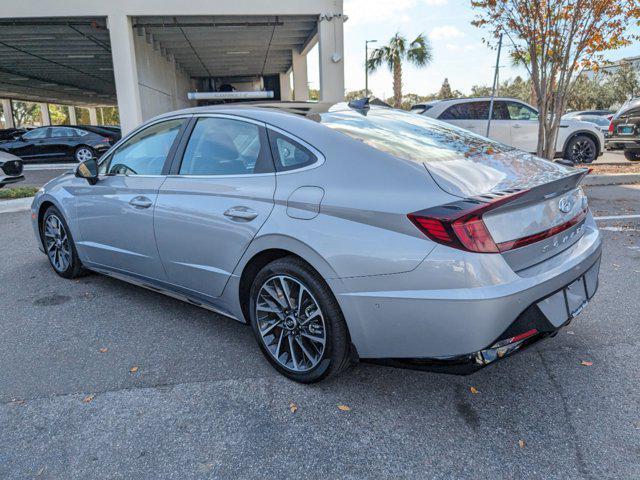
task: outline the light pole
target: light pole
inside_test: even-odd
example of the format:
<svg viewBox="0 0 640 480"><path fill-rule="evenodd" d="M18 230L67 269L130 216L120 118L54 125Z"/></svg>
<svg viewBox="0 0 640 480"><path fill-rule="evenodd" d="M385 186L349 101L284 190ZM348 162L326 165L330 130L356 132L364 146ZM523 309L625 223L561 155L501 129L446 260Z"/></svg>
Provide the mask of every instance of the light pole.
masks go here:
<svg viewBox="0 0 640 480"><path fill-rule="evenodd" d="M376 40L366 40L365 43L365 97L368 97L368 44L371 43L375 43L378 41Z"/></svg>

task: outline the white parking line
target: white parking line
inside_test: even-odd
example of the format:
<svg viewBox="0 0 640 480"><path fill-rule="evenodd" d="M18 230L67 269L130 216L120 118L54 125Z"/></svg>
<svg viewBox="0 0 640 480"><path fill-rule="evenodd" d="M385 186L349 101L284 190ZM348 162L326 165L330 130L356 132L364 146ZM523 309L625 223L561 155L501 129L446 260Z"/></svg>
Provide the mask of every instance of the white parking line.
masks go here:
<svg viewBox="0 0 640 480"><path fill-rule="evenodd" d="M617 220L634 219L640 219L640 215L636 214L632 215L624 215L610 216L606 216L595 217L593 218L597 221Z"/></svg>
<svg viewBox="0 0 640 480"><path fill-rule="evenodd" d="M68 170L73 168L78 164L72 163L66 163L62 164L30 164L24 165L23 170L25 171L48 170Z"/></svg>

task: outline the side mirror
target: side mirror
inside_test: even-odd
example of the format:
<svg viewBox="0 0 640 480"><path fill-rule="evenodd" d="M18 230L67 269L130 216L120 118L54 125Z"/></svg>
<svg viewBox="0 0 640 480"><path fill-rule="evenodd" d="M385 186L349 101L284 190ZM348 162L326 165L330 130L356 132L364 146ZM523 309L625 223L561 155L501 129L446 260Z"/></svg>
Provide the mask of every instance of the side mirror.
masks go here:
<svg viewBox="0 0 640 480"><path fill-rule="evenodd" d="M96 159L90 159L80 163L75 170L75 176L79 178L83 178L87 180L89 184L93 185L97 183L99 178L98 173L98 167Z"/></svg>

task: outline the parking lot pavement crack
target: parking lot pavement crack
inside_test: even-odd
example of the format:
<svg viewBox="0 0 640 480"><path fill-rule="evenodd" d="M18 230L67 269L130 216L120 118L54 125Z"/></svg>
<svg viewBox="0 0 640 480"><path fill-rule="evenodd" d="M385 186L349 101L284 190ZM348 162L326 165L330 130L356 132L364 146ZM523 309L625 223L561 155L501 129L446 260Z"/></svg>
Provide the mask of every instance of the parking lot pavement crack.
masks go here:
<svg viewBox="0 0 640 480"><path fill-rule="evenodd" d="M0 407L15 405L22 405L29 402L44 400L51 400L59 398L64 398L76 396L84 396L88 395L97 396L105 394L124 392L131 391L158 390L164 388L170 388L190 385L209 384L223 383L234 379L228 378L219 378L221 379L201 380L184 382L166 383L161 383L153 385L137 386L99 390L68 392L50 395L43 395L24 398L15 397L12 400L0 402ZM264 378L263 376L245 376L241 379L249 381Z"/></svg>
<svg viewBox="0 0 640 480"><path fill-rule="evenodd" d="M577 431L572 422L568 399L564 393L559 382L548 364L543 354L540 350L536 349L536 352L540 359L543 367L553 386L561 400L562 406L563 416L565 420L566 429L568 436L571 440L575 455L578 471L582 474L583 478L588 479L596 478L589 471L579 446L578 436Z"/></svg>

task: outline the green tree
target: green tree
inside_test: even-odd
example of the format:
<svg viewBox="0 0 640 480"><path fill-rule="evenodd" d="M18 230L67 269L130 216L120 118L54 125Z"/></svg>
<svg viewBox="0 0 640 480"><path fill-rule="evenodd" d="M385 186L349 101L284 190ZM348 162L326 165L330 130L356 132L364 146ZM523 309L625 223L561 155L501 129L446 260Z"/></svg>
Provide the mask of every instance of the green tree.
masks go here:
<svg viewBox="0 0 640 480"><path fill-rule="evenodd" d="M119 113L117 107L102 107L100 110L100 115L99 117L103 125L120 125Z"/></svg>
<svg viewBox="0 0 640 480"><path fill-rule="evenodd" d="M49 112L52 125L69 125L70 123L68 109L73 107L62 106L64 105L49 104Z"/></svg>
<svg viewBox="0 0 640 480"><path fill-rule="evenodd" d="M318 89L309 88L309 100L314 101L319 101L320 95L320 93Z"/></svg>
<svg viewBox="0 0 640 480"><path fill-rule="evenodd" d="M453 94L448 78L445 78L441 87L438 94L438 99L449 99L453 97Z"/></svg>
<svg viewBox="0 0 640 480"><path fill-rule="evenodd" d="M405 61L418 67L425 67L431 63L432 59L432 49L426 38L423 34L418 35L412 42L408 43L405 37L398 32L392 37L387 45L374 49L371 53L367 63L367 67L369 71L374 72L384 64L393 75L393 85L394 99L393 104L396 108L400 108L402 104L402 68Z"/></svg>
<svg viewBox="0 0 640 480"><path fill-rule="evenodd" d="M623 103L630 98L640 95L640 83L638 77L638 73L629 62L622 62L619 68L612 74L608 75L606 86L611 89L613 103Z"/></svg>
<svg viewBox="0 0 640 480"><path fill-rule="evenodd" d="M13 101L12 104L14 120L17 127L26 126L32 126L41 121L41 114L39 105L31 102L17 101Z"/></svg>

